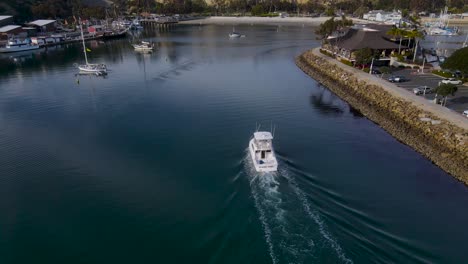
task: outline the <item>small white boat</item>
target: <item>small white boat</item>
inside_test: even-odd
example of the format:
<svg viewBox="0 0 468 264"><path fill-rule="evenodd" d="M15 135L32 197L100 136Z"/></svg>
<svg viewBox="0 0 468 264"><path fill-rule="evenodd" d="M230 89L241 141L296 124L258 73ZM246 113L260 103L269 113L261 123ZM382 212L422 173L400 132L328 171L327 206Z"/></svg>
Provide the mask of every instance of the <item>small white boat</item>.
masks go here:
<svg viewBox="0 0 468 264"><path fill-rule="evenodd" d="M233 28L233 31L229 34L229 38L239 38L243 36L243 35L235 31L235 28Z"/></svg>
<svg viewBox="0 0 468 264"><path fill-rule="evenodd" d="M233 32L229 34L229 37L232 38L240 38L242 35L241 34L236 32Z"/></svg>
<svg viewBox="0 0 468 264"><path fill-rule="evenodd" d="M78 69L79 69L81 74L89 74L102 75L106 75L107 73L107 68L105 64L85 64L83 65L78 65Z"/></svg>
<svg viewBox="0 0 468 264"><path fill-rule="evenodd" d="M5 47L0 47L0 53L8 53L25 51L36 50L40 48L40 46L38 45L33 44L30 39L26 39L22 41L18 39L10 39L7 43Z"/></svg>
<svg viewBox="0 0 468 264"><path fill-rule="evenodd" d="M132 44L132 45L136 51L152 51L154 48L154 43L151 43L143 41L142 40L141 44Z"/></svg>
<svg viewBox="0 0 468 264"><path fill-rule="evenodd" d="M264 132L255 132L254 137L250 140L249 145L249 151L254 165L257 172L273 172L277 171L278 163L274 151L272 143L273 137L271 133L262 131Z"/></svg>

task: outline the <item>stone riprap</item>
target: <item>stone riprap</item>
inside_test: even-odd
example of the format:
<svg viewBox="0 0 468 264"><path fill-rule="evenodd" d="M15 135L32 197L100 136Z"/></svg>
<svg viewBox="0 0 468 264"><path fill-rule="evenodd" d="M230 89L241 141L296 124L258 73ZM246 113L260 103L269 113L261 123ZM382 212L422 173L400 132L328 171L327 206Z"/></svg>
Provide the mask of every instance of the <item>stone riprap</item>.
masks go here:
<svg viewBox="0 0 468 264"><path fill-rule="evenodd" d="M317 48L306 52L296 58L296 63L304 72L324 85L341 98L357 109L365 116L379 125L398 140L408 145L422 154L444 170L468 185L468 119L446 108L428 101L384 80L343 64L336 60L320 53Z"/></svg>

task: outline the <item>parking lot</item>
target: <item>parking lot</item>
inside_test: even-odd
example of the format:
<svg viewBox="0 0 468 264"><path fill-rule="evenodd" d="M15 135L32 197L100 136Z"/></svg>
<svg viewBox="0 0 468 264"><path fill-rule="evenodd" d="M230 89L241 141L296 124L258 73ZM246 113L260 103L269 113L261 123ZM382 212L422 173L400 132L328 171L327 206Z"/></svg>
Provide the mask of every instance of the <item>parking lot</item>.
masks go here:
<svg viewBox="0 0 468 264"><path fill-rule="evenodd" d="M398 86L406 89L410 91L417 87L426 86L434 89L438 86L439 82L444 78L431 74L429 71L425 73L418 73L417 70L407 69L398 69L392 71L392 74L386 74L382 77L384 78L386 82L391 75L395 75L404 76L408 81L398 83L394 83ZM455 96L448 96L446 107L447 107L461 114L464 110L468 110L468 86L459 85L458 90L455 94ZM429 100L433 100L435 95L433 94L419 95L423 96Z"/></svg>

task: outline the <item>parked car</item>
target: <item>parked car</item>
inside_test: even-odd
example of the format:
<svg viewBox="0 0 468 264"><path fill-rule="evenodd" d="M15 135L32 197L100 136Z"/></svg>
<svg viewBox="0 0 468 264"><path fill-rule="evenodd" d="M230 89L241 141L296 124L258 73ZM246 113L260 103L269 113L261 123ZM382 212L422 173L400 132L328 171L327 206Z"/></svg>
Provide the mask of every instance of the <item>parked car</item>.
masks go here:
<svg viewBox="0 0 468 264"><path fill-rule="evenodd" d="M371 74L381 74L381 71L378 69L373 69L371 72Z"/></svg>
<svg viewBox="0 0 468 264"><path fill-rule="evenodd" d="M453 84L458 85L462 84L462 81L460 80L454 79L456 78L447 78L443 79L440 83L439 81L439 85L442 84Z"/></svg>
<svg viewBox="0 0 468 264"><path fill-rule="evenodd" d="M468 110L464 110L466 111L463 111L462 115L466 117L467 119L468 117Z"/></svg>
<svg viewBox="0 0 468 264"><path fill-rule="evenodd" d="M413 93L417 95L433 93L434 91L435 90L431 88L426 86L421 86L413 89Z"/></svg>
<svg viewBox="0 0 468 264"><path fill-rule="evenodd" d="M408 80L409 79L407 79L403 76L392 76L387 80L393 83L394 82L404 82Z"/></svg>
<svg viewBox="0 0 468 264"><path fill-rule="evenodd" d="M452 73L452 77L457 78L462 78L462 75L460 71L458 70L453 72Z"/></svg>

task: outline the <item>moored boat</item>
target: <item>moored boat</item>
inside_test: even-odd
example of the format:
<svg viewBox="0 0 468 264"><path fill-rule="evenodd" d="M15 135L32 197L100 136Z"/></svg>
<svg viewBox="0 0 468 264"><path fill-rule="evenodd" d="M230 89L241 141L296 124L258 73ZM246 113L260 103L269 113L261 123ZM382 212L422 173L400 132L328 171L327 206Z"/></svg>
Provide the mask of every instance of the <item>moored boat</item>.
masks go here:
<svg viewBox="0 0 468 264"><path fill-rule="evenodd" d="M233 31L229 34L229 38L239 38L243 36L243 35L235 31L235 28L233 28Z"/></svg>
<svg viewBox="0 0 468 264"><path fill-rule="evenodd" d="M154 43L146 42L147 41L143 41L139 44L132 44L132 45L136 51L153 51L154 47Z"/></svg>
<svg viewBox="0 0 468 264"><path fill-rule="evenodd" d="M22 41L18 39L9 39L5 47L0 47L0 53L8 53L25 51L36 50L40 48L40 46L32 43L30 39L25 39Z"/></svg>
<svg viewBox="0 0 468 264"><path fill-rule="evenodd" d="M89 74L102 75L106 75L107 73L107 66L104 64L92 64L88 62L87 53L87 49L85 45L85 41L82 27L81 18L79 21L80 25L81 35L82 42L84 55L86 64L80 65L77 66L80 71L80 74Z"/></svg>

